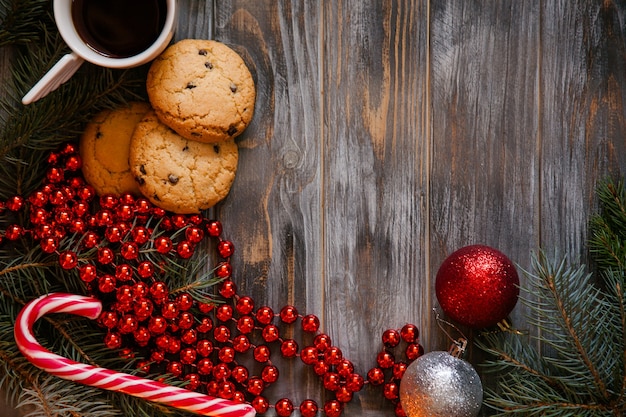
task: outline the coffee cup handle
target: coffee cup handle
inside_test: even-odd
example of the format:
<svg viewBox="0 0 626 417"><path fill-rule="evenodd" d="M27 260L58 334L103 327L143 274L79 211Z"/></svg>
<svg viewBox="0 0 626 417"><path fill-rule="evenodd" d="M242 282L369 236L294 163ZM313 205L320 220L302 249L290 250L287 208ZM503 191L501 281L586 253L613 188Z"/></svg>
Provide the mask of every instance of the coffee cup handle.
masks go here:
<svg viewBox="0 0 626 417"><path fill-rule="evenodd" d="M22 99L22 104L27 105L40 99L41 99L67 81L78 69L84 61L83 59L73 52L65 55L40 79Z"/></svg>

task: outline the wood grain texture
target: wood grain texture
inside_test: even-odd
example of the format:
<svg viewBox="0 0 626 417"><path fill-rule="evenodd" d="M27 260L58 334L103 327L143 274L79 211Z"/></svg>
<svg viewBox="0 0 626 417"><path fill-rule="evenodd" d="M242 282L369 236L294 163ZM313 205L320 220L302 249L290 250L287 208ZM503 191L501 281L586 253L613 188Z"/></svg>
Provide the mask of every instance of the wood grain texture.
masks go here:
<svg viewBox="0 0 626 417"><path fill-rule="evenodd" d="M595 183L609 173L618 177L626 173L626 6L625 2L572 0L342 0L312 1L179 0L181 10L176 38L217 38L240 53L253 73L258 91L253 122L238 139L240 158L236 180L227 199L210 213L224 224L224 236L235 243L234 278L239 292L275 309L293 303L302 314L311 313L322 318L322 328L362 375L375 364L383 330L411 322L419 325L426 350L446 350L451 342L438 327L432 309L438 306L434 292L435 274L444 257L462 246L480 242L501 249L522 269L529 269L532 251L543 248L586 260L587 221L596 208ZM323 403L325 394L317 378L297 361L285 362L276 355L272 359L281 369L281 380L266 393L273 401L286 396L297 402L310 397ZM391 403L383 399L380 388L366 387L346 408L344 416L393 416ZM526 311L520 304L511 317L523 329ZM470 359L476 366L481 356L473 350ZM284 334L301 340L299 331Z"/></svg>

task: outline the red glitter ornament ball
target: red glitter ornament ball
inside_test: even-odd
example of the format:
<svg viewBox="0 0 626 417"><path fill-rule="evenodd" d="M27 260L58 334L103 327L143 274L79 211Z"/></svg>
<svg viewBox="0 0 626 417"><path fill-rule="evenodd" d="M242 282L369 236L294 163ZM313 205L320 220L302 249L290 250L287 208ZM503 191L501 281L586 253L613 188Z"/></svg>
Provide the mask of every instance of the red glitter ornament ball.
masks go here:
<svg viewBox="0 0 626 417"><path fill-rule="evenodd" d="M446 258L439 269L436 278L436 296L444 312L451 318L459 323L472 328L481 328L493 326L507 317L516 305L519 294L519 279L515 266L502 252L485 245L470 245L457 250Z"/></svg>

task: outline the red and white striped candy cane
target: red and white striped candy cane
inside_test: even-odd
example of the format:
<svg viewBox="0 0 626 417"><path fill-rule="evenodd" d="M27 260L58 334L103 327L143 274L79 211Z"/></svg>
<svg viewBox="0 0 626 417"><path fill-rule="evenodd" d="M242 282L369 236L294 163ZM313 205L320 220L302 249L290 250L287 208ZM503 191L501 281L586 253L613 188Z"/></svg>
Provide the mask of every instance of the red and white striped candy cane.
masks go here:
<svg viewBox="0 0 626 417"><path fill-rule="evenodd" d="M55 293L39 297L27 304L18 315L14 331L16 343L23 355L34 365L55 376L87 385L123 393L188 411L201 415L215 417L252 417L256 415L254 408L250 405L209 396L185 389L164 384L156 381L77 362L55 354L41 346L33 336L32 327L37 320L48 313L69 313L93 319L97 319L102 310L102 303L94 298L71 294Z"/></svg>

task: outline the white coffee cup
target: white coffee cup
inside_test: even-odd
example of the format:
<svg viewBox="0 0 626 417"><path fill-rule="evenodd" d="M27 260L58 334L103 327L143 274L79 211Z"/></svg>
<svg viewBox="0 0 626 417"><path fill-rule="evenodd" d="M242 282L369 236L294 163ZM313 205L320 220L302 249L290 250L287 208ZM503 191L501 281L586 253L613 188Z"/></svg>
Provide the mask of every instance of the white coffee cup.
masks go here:
<svg viewBox="0 0 626 417"><path fill-rule="evenodd" d="M178 9L176 0L164 0L166 8L164 22L160 32L152 44L131 56L116 56L98 50L81 36L73 18L72 7L74 0L54 0L53 4L54 18L60 34L72 52L62 57L22 99L22 104L29 104L42 98L68 80L85 61L102 67L113 68L130 68L146 64L158 56L169 44L173 36L177 20Z"/></svg>

